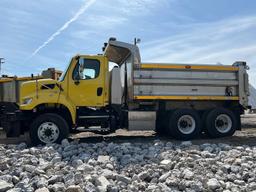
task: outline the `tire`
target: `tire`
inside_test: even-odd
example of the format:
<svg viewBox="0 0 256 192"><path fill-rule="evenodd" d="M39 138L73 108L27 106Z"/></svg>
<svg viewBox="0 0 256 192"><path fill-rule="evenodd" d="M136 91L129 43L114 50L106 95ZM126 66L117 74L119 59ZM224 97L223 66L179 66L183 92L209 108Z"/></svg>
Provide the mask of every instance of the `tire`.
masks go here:
<svg viewBox="0 0 256 192"><path fill-rule="evenodd" d="M46 113L39 116L31 123L30 128L30 138L33 145L43 144L54 143L59 143L64 139L68 137L69 133L69 127L65 119L59 115L52 113Z"/></svg>
<svg viewBox="0 0 256 192"><path fill-rule="evenodd" d="M197 138L200 135L201 131L201 120L199 115L197 112L197 111L189 109L179 109L170 114L169 119L169 121L168 134L177 139L182 140L189 140Z"/></svg>
<svg viewBox="0 0 256 192"><path fill-rule="evenodd" d="M209 112L206 119L206 132L209 137L213 138L217 138L222 137L231 136L234 134L238 127L238 122L234 113L230 110L222 108L216 108Z"/></svg>

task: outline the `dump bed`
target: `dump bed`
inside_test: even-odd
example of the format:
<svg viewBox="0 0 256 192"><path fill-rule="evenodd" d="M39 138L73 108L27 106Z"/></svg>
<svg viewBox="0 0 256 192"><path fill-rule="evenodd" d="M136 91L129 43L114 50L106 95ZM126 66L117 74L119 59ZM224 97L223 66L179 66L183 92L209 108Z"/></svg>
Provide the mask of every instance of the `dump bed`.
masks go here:
<svg viewBox="0 0 256 192"><path fill-rule="evenodd" d="M108 57L109 61L114 62L119 65L120 70L113 70L112 75L122 80L121 81L121 90L116 82L119 80L112 81L112 91L114 96L119 95L126 96L127 100L131 103L143 100L207 100L218 100L222 101L229 100L237 100L244 108L248 107L249 86L246 62L236 62L232 65L218 65L184 64L150 63L141 63L139 48L135 45L114 40L111 39L106 45L104 55ZM111 97L111 101L115 103L121 103L121 99L114 101L115 99ZM122 92L119 94L115 93Z"/></svg>
<svg viewBox="0 0 256 192"><path fill-rule="evenodd" d="M248 88L248 76L246 70L247 67L245 62L237 62L232 65L215 65L169 64L152 64L146 63L138 65L135 65L133 73L133 95L134 99L145 100L163 99L164 100L240 100L240 104L247 106L248 102L249 89Z"/></svg>

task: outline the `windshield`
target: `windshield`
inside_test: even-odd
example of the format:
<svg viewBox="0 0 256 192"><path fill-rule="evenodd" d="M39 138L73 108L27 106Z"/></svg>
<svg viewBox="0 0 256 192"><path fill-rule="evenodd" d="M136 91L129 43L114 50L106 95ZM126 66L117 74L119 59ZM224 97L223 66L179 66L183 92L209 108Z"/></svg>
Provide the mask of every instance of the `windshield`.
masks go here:
<svg viewBox="0 0 256 192"><path fill-rule="evenodd" d="M66 67L64 71L61 75L58 81L61 82L64 80L69 67L72 60L71 58L71 60Z"/></svg>

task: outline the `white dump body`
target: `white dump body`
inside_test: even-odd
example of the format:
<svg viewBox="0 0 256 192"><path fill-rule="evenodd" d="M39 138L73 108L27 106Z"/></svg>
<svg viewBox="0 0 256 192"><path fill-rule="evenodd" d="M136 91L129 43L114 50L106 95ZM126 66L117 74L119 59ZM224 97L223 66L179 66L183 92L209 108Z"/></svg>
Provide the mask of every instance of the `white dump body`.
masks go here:
<svg viewBox="0 0 256 192"><path fill-rule="evenodd" d="M117 95L122 95L122 99L115 98L115 101L121 101L125 96L129 103L148 100L184 100L225 101L229 100L234 101L238 101L244 108L248 107L249 85L247 71L248 67L245 62L236 62L232 65L211 65L189 64L147 63L141 63L139 50L137 46L132 44L117 41L109 41L105 49L105 55L108 57L110 61L117 63L119 66L119 70L113 70L114 76L120 78L121 84L117 84L118 80L111 81L111 91L116 98L117 92L123 91ZM126 93L123 92L127 89ZM114 100L110 98L112 102Z"/></svg>
<svg viewBox="0 0 256 192"><path fill-rule="evenodd" d="M149 100L153 99L176 100L239 100L240 104L244 106L248 106L249 87L248 80L248 75L246 71L247 67L245 62L237 62L232 65L219 65L175 64L141 64L134 68L133 73L133 95L135 99Z"/></svg>

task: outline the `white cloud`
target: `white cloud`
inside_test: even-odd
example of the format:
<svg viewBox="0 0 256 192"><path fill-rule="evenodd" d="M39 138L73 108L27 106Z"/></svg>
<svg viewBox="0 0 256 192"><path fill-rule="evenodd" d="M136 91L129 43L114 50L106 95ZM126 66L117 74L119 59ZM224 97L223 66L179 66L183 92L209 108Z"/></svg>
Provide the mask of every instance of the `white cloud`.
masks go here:
<svg viewBox="0 0 256 192"><path fill-rule="evenodd" d="M101 2L97 4L98 11L104 12L108 12L109 14L113 14L118 13L122 16L126 16L131 17L141 15L145 15L149 13L150 13L151 10L163 5L166 5L170 3L168 0L108 0L104 1L101 1Z"/></svg>
<svg viewBox="0 0 256 192"><path fill-rule="evenodd" d="M109 15L111 16L104 15L91 15L87 17L86 20L80 22L83 26L87 27L100 29L101 28L105 29L112 28L120 24L121 24L127 20L127 18L120 16L116 15L116 16Z"/></svg>
<svg viewBox="0 0 256 192"><path fill-rule="evenodd" d="M159 5L167 0L132 0L134 1L126 0L107 0L105 1L97 1L93 7L90 11L89 15L83 17L79 20L78 25L79 23L78 29L71 32L71 37L78 39L82 41L88 41L93 37L93 38L97 37L98 40L104 38L103 42L104 41L111 36L115 36L119 37L126 36L123 34L130 35L136 33L144 27L137 24L142 22L138 19L140 19L144 16L152 12L152 10L157 9Z"/></svg>

